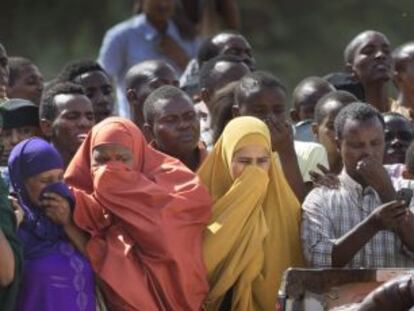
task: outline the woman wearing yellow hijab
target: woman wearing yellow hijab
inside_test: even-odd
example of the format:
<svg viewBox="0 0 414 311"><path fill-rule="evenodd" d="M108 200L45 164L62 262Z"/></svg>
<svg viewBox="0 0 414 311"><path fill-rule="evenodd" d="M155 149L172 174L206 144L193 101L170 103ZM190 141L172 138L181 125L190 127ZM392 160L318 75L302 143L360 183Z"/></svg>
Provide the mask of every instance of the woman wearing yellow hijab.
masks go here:
<svg viewBox="0 0 414 311"><path fill-rule="evenodd" d="M212 218L204 234L204 257L208 273L210 292L205 302L206 310L274 310L282 275L285 269L292 266L303 266L299 235L300 206L271 151L270 133L265 123L254 117L239 117L229 122L213 150L199 170L199 175L209 190L214 202Z"/></svg>

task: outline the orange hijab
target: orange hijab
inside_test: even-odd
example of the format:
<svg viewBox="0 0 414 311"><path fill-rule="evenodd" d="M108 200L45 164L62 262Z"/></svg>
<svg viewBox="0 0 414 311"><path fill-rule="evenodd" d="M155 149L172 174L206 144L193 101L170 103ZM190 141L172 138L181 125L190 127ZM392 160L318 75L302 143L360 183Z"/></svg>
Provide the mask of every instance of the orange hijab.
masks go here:
<svg viewBox="0 0 414 311"><path fill-rule="evenodd" d="M155 150L147 144L141 132L131 121L116 117L110 117L94 127L74 157L65 174L65 180L73 189L76 199L74 218L76 224L91 235L87 248L88 255L96 272L108 288L107 293L109 303L118 310L199 310L208 290L205 267L202 258L202 234L210 216L212 203L209 195L196 175L177 160ZM93 148L107 143L117 143L130 149L134 155L133 170L118 162L109 162L93 172L90 167Z"/></svg>

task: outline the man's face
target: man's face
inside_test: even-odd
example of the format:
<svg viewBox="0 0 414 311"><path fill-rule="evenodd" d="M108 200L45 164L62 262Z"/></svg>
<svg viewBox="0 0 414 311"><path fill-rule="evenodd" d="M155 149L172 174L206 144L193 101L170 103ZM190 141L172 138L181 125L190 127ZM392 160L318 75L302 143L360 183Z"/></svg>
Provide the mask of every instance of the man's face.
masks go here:
<svg viewBox="0 0 414 311"><path fill-rule="evenodd" d="M332 88L326 87L322 87L316 88L318 87L309 86L308 88L304 87L304 88L298 102L296 104L299 121L308 120L314 120L314 113L315 107L319 99L330 92L335 90Z"/></svg>
<svg viewBox="0 0 414 311"><path fill-rule="evenodd" d="M157 148L158 149L172 156L178 156L187 155L196 149L200 138L200 123L193 104L187 96L177 96L170 99L164 99L157 103L158 111L153 121L152 130L153 135Z"/></svg>
<svg viewBox="0 0 414 311"><path fill-rule="evenodd" d="M343 107L342 103L335 101L330 101L325 104L323 108L325 117L320 124L316 126L316 132L315 132L318 142L323 145L327 152L329 158L336 158L340 157L339 151L338 151L335 139L334 121L341 108Z"/></svg>
<svg viewBox="0 0 414 311"><path fill-rule="evenodd" d="M394 73L394 78L399 88L404 90L405 91L409 91L410 94L414 94L414 47L413 45L406 60L404 68Z"/></svg>
<svg viewBox="0 0 414 311"><path fill-rule="evenodd" d="M0 46L0 87L2 86L6 87L8 84L9 74L9 70L8 59L7 54L4 48Z"/></svg>
<svg viewBox="0 0 414 311"><path fill-rule="evenodd" d="M52 124L52 143L61 151L65 151L69 153L74 154L85 138L87 134L94 124L94 115L91 101L86 96L77 94L59 94L54 97L54 100L58 109L57 116Z"/></svg>
<svg viewBox="0 0 414 311"><path fill-rule="evenodd" d="M414 135L413 128L408 120L404 120L400 118L395 118L391 116L385 116L385 147L384 164L388 164L405 163L405 155L408 148L413 139Z"/></svg>
<svg viewBox="0 0 414 311"><path fill-rule="evenodd" d="M220 54L233 55L240 58L251 70L255 70L255 60L252 55L252 49L250 45L244 37L240 35L222 35L225 36L221 41L219 36L218 38L219 40L218 45L220 49Z"/></svg>
<svg viewBox="0 0 414 311"><path fill-rule="evenodd" d="M26 66L22 68L19 75L12 86L9 86L7 93L10 98L21 98L29 100L35 104L39 105L43 90L43 77L39 70L35 65L31 64Z"/></svg>
<svg viewBox="0 0 414 311"><path fill-rule="evenodd" d="M253 116L258 118L265 122L270 119L274 122L282 123L286 121L286 106L285 108L286 97L285 93L281 90L277 88L266 88L253 93L241 103L239 103L239 114L242 116Z"/></svg>
<svg viewBox="0 0 414 311"><path fill-rule="evenodd" d="M356 49L351 71L356 75L357 79L363 83L367 83L379 81L387 81L391 78L392 68L392 59L390 53L390 44L386 37L378 33L370 33L361 38L361 41L359 45Z"/></svg>
<svg viewBox="0 0 414 311"><path fill-rule="evenodd" d="M168 67L162 67L157 69L152 72L148 72L147 82L131 90L134 92L134 99L131 103L131 108L135 124L142 129L142 126L144 122L143 109L143 105L146 99L150 93L162 86L166 85L170 85L178 87L179 82L175 73L172 68Z"/></svg>
<svg viewBox="0 0 414 311"><path fill-rule="evenodd" d="M174 1L172 0L147 0L143 1L143 11L152 21L157 22L165 22L173 15L174 11Z"/></svg>
<svg viewBox="0 0 414 311"><path fill-rule="evenodd" d="M89 98L92 103L96 122L97 123L108 117L112 115L113 110L114 106L113 89L110 81L108 77L104 72L100 71L91 71L83 74L76 78L79 82L85 89L87 97Z"/></svg>
<svg viewBox="0 0 414 311"><path fill-rule="evenodd" d="M24 140L38 135L40 131L39 127L33 126L22 126L17 128L5 129L1 132L1 137L4 149L2 156L3 159L7 159L12 149L19 143Z"/></svg>
<svg viewBox="0 0 414 311"><path fill-rule="evenodd" d="M208 96L203 96L203 100L206 104L210 112L214 111L213 103L213 99L216 94L216 92L232 82L240 80L244 75L251 71L246 64L242 62L236 63L225 61L220 61L215 64L213 78L214 82L209 89L201 90L208 94Z"/></svg>
<svg viewBox="0 0 414 311"><path fill-rule="evenodd" d="M381 121L376 117L371 118L371 119L363 121L347 119L345 123L341 139L338 141L344 166L347 172L350 176L358 181L362 178L357 171L356 167L359 161L363 159L368 159L378 161L379 163L383 163L383 157L385 145L384 130Z"/></svg>

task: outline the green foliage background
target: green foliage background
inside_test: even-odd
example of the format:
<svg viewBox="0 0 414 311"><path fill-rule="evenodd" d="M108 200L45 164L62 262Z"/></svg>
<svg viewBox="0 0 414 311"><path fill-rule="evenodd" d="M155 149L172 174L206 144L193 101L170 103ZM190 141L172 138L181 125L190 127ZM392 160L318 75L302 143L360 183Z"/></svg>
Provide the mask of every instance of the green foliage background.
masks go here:
<svg viewBox="0 0 414 311"><path fill-rule="evenodd" d="M321 75L342 69L342 53L346 44L355 34L366 29L374 29L384 32L389 38L394 46L413 40L414 0L378 0L374 1L354 0L316 0L310 1L300 0L239 0L242 18L242 31L252 43L259 68L270 70L284 81L290 89L303 78L310 75ZM36 62L47 79L51 79L67 61L79 58L96 58L102 38L107 28L131 15L132 0L54 0L2 0L0 7L0 41L4 44L10 55L19 55L29 57Z"/></svg>

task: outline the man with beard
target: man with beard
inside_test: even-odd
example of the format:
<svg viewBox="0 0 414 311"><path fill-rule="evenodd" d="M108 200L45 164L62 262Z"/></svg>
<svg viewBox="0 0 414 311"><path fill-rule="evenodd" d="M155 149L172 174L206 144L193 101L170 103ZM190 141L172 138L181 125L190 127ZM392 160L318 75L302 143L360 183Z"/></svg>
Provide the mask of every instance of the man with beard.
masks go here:
<svg viewBox="0 0 414 311"><path fill-rule="evenodd" d="M388 38L383 34L376 31L368 30L357 35L347 46L344 52L345 64L346 70L352 74L353 78L362 84L364 91L366 102L374 106L381 112L386 112L390 110L392 101L389 97L387 88L387 84L390 80L392 76L392 67L391 48Z"/></svg>
<svg viewBox="0 0 414 311"><path fill-rule="evenodd" d="M40 124L43 134L53 145L60 153L64 161L65 168L68 165L78 148L86 137L89 131L95 123L93 110L91 101L86 95L82 86L69 82L59 83L52 86L44 95L41 102L39 114L40 118Z"/></svg>
<svg viewBox="0 0 414 311"><path fill-rule="evenodd" d="M386 171L382 165L385 145L384 132L384 122L381 114L370 105L358 102L350 104L341 110L335 120L335 129L337 145L340 150L344 168L339 176L340 184L338 188L319 187L314 189L307 197L302 206L303 210L302 219L302 246L305 258L310 266L317 267L345 267L354 268L409 267L414 265L414 237L412 233L414 229L414 215L411 209L407 208L408 202L397 200L396 191Z"/></svg>

